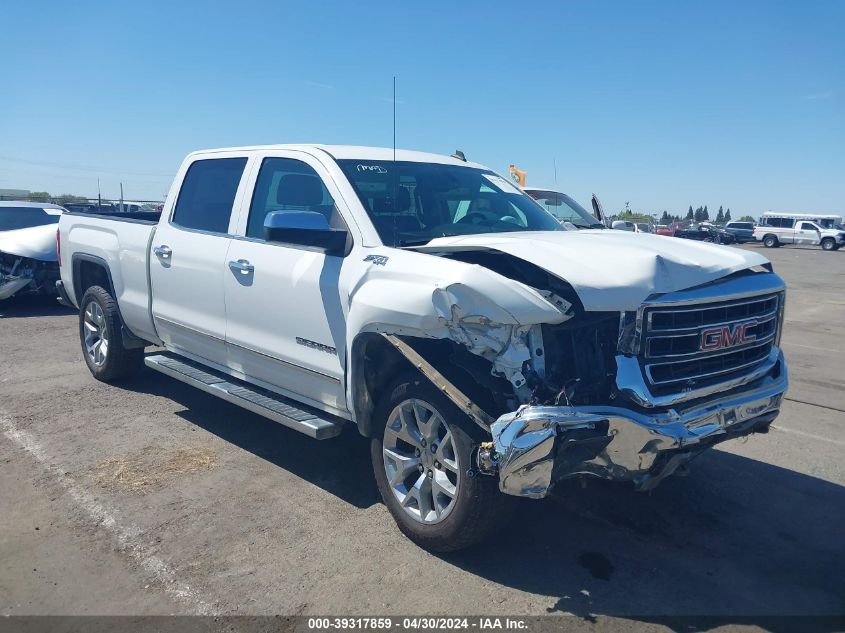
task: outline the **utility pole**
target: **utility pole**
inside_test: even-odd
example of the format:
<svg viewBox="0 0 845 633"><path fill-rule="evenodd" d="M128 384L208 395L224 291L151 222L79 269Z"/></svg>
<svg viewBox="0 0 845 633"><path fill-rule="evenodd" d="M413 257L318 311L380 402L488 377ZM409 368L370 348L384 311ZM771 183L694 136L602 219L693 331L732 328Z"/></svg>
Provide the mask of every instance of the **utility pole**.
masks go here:
<svg viewBox="0 0 845 633"><path fill-rule="evenodd" d="M123 185L121 181L120 186L120 213L124 212L124 200Z"/></svg>
<svg viewBox="0 0 845 633"><path fill-rule="evenodd" d="M98 176L97 180L98 194L98 203L97 208L98 206L98 213L101 209L101 199L100 180Z"/></svg>

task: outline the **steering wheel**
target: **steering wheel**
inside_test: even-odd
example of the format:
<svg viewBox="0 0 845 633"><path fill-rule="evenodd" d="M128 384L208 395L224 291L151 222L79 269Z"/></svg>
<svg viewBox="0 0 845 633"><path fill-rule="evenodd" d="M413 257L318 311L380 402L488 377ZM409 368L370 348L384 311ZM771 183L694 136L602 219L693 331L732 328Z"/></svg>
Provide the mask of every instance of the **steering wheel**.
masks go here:
<svg viewBox="0 0 845 633"><path fill-rule="evenodd" d="M475 211L469 213L459 220L458 223L471 223L478 224L489 221L489 218L482 212Z"/></svg>

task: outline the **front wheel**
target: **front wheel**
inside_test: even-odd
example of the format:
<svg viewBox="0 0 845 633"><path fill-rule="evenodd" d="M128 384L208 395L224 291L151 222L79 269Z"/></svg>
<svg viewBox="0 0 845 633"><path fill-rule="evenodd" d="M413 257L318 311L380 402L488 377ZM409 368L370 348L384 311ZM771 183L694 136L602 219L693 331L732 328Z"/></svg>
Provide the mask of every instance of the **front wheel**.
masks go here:
<svg viewBox="0 0 845 633"><path fill-rule="evenodd" d="M778 246L778 241L776 236L772 235L768 235L764 237L763 242L764 246L768 248L773 248Z"/></svg>
<svg viewBox="0 0 845 633"><path fill-rule="evenodd" d="M836 250L837 245L833 238L826 238L821 241L821 246L823 250L827 251L831 251Z"/></svg>
<svg viewBox="0 0 845 633"><path fill-rule="evenodd" d="M494 477L477 474L473 460L474 450L483 433L458 408L427 381L416 374L409 374L397 380L378 404L375 412L376 432L371 442L371 455L376 481L385 504L402 532L420 546L433 551L452 551L464 548L483 540L502 519L498 512L503 500Z"/></svg>
<svg viewBox="0 0 845 633"><path fill-rule="evenodd" d="M80 304L79 325L80 340L84 358L91 373L98 381L111 382L130 377L139 371L143 364L143 349L139 348L127 349L123 344L121 326L121 320L116 302L107 290L99 286L92 286L85 293Z"/></svg>

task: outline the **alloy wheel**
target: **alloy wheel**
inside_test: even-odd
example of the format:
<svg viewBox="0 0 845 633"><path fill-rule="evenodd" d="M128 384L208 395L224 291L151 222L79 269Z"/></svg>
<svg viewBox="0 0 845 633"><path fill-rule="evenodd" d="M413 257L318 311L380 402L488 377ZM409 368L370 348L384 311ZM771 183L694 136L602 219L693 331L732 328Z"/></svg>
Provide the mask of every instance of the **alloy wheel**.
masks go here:
<svg viewBox="0 0 845 633"><path fill-rule="evenodd" d="M417 399L408 399L396 406L389 416L383 439L383 459L387 481L395 497L404 511L415 520L424 524L434 524L443 521L454 508L461 480L460 465L451 430L442 415L427 402Z"/></svg>
<svg viewBox="0 0 845 633"><path fill-rule="evenodd" d="M99 304L95 301L90 301L85 309L83 322L84 324L84 342L87 355L93 364L99 367L105 363L108 352L108 334L104 312Z"/></svg>

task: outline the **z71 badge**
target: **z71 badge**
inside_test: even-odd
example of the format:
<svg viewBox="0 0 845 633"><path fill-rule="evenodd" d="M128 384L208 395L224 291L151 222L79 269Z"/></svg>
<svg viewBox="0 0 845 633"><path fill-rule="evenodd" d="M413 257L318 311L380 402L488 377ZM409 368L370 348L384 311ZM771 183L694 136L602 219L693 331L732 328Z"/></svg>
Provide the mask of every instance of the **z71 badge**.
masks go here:
<svg viewBox="0 0 845 633"><path fill-rule="evenodd" d="M388 256L371 254L366 256L363 261L367 262L371 262L376 265L385 266L388 260Z"/></svg>

